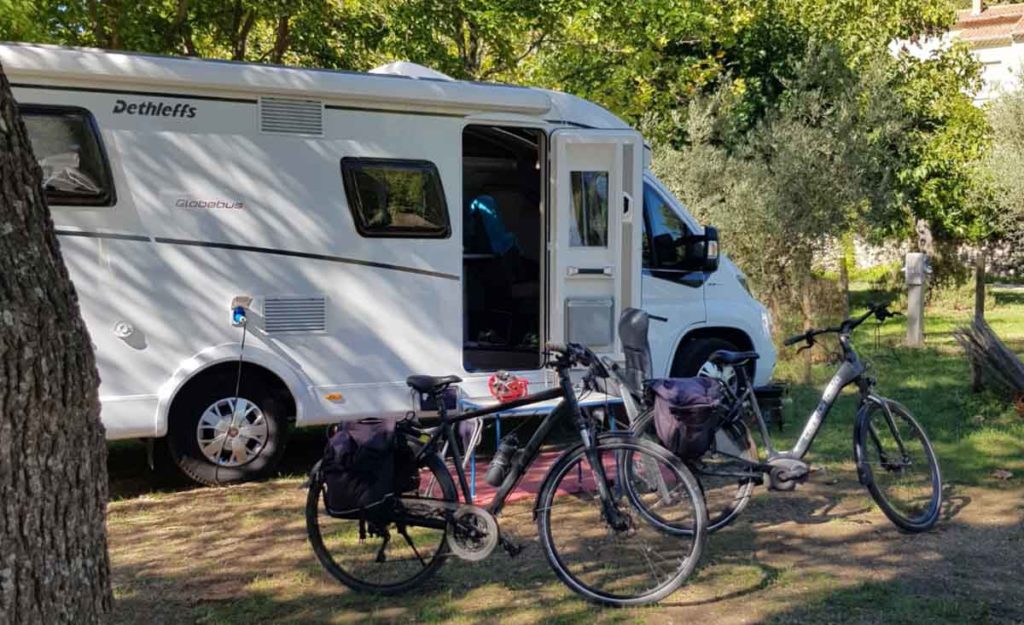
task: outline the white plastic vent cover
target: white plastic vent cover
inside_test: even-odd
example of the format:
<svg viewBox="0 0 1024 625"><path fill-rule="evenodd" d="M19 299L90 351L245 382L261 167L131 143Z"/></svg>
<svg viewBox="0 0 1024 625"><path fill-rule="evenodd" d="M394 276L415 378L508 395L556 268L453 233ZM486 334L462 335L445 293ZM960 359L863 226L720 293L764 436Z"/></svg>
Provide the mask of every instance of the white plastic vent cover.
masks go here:
<svg viewBox="0 0 1024 625"><path fill-rule="evenodd" d="M295 332L320 332L326 330L325 315L325 297L266 297L264 304L264 330L268 333Z"/></svg>
<svg viewBox="0 0 1024 625"><path fill-rule="evenodd" d="M317 100L271 97L261 97L259 101L260 128L261 132L323 136L323 103Z"/></svg>

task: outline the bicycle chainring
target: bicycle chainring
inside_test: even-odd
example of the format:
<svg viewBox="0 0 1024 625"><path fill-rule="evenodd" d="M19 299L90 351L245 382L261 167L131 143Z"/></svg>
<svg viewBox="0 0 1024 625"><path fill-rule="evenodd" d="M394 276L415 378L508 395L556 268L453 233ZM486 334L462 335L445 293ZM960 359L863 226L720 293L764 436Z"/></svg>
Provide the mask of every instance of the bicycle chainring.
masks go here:
<svg viewBox="0 0 1024 625"><path fill-rule="evenodd" d="M794 491L798 484L806 481L811 470L806 463L800 460L792 458L773 458L766 463L772 467L769 473L769 488L778 491Z"/></svg>
<svg viewBox="0 0 1024 625"><path fill-rule="evenodd" d="M446 530L447 544L452 553L461 559L468 561L479 561L488 557L498 544L500 536L497 521L491 513L481 507L465 504L460 506L454 511L453 521L449 523Z"/></svg>

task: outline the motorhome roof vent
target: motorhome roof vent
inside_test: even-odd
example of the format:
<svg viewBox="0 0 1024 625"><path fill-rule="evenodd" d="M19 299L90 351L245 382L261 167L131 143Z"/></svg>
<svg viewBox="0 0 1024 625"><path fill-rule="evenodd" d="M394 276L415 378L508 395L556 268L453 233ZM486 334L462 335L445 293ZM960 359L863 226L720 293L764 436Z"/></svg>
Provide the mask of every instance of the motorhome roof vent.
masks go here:
<svg viewBox="0 0 1024 625"><path fill-rule="evenodd" d="M272 97L265 96L259 99L260 128L261 132L323 136L323 103L318 100Z"/></svg>
<svg viewBox="0 0 1024 625"><path fill-rule="evenodd" d="M326 330L325 315L325 297L301 297L266 297L264 303L264 330L269 334L287 332L321 332Z"/></svg>

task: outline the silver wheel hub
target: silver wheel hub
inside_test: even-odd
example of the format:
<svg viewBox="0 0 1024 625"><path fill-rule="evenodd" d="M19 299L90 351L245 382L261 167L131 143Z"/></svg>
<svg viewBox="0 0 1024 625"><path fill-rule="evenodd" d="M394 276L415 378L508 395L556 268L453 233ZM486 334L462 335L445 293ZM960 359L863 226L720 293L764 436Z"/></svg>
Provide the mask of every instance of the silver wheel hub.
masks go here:
<svg viewBox="0 0 1024 625"><path fill-rule="evenodd" d="M264 449L269 437L269 427L267 417L256 404L244 398L231 397L218 400L209 406L202 414L197 425L196 435L199 447L206 459L218 466L235 467L244 465L254 460Z"/></svg>

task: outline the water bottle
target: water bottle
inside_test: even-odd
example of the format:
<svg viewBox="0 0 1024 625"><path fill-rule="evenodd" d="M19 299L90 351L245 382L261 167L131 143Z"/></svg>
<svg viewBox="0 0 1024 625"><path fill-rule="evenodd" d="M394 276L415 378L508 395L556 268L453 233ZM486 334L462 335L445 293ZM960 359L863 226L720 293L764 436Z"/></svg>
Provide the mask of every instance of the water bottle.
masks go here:
<svg viewBox="0 0 1024 625"><path fill-rule="evenodd" d="M499 487L503 482L509 471L511 464L511 460L518 448L518 440L515 434L510 434L502 439L490 463L484 480L493 487Z"/></svg>

